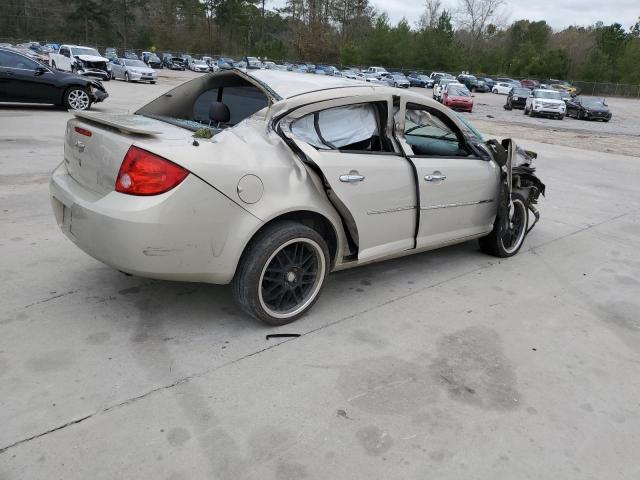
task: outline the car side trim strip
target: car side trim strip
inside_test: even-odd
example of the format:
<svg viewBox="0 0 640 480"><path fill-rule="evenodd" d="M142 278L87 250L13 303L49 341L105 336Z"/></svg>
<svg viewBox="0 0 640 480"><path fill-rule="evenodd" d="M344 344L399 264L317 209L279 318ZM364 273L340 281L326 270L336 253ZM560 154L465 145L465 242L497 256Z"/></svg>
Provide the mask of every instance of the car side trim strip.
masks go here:
<svg viewBox="0 0 640 480"><path fill-rule="evenodd" d="M487 199L485 200L476 201L470 202L465 202L457 203L443 204L428 206L423 207L422 205L419 210L431 210L456 207L465 206L477 205L481 204L490 203L494 201L494 199Z"/></svg>
<svg viewBox="0 0 640 480"><path fill-rule="evenodd" d="M409 210L415 210L417 207L413 205L406 205L408 206L404 206L384 209L375 210L371 210L367 211L367 215L372 215L379 214L392 213L404 211Z"/></svg>

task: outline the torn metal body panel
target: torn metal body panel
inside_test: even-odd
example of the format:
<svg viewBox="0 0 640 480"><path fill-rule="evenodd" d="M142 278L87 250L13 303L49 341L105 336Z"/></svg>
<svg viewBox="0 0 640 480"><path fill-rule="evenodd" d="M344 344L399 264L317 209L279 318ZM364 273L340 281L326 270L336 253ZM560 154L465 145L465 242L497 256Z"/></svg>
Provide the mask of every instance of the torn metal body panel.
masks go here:
<svg viewBox="0 0 640 480"><path fill-rule="evenodd" d="M517 252L530 226L513 198L524 198L527 210L537 214L534 206L544 189L531 164L536 155L519 149L510 141L484 143L478 131L440 104L419 94L340 78L264 70L245 72L229 70L198 77L160 96L131 115L78 114L67 123L63 162L53 173L50 186L53 207L61 230L85 252L123 272L155 278L232 284L239 302L249 313L275 325L297 318L313 304L329 271L419 252L476 238L488 238L504 223L513 242L502 237L492 244L505 247L495 253L505 257Z"/></svg>

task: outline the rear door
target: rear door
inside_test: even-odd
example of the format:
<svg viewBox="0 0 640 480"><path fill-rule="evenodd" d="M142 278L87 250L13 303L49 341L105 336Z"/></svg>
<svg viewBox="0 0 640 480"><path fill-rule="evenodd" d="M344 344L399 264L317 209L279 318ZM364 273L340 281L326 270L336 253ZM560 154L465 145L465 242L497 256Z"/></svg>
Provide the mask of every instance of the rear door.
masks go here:
<svg viewBox="0 0 640 480"><path fill-rule="evenodd" d="M479 158L468 145L462 132L444 111L429 106L402 102L398 118L396 134L408 157L414 165L417 173L419 196L419 226L416 241L418 248L431 248L465 239L490 231L496 214L499 176L499 168L493 160Z"/></svg>
<svg viewBox="0 0 640 480"><path fill-rule="evenodd" d="M352 238L357 245L357 259L362 261L394 254L415 247L415 230L417 222L417 198L413 170L411 165L395 145L389 133L392 129L390 96L365 97L361 100L335 100L301 108L280 122L283 133L304 155L306 162L315 170L319 170L324 178L327 195L342 216Z"/></svg>

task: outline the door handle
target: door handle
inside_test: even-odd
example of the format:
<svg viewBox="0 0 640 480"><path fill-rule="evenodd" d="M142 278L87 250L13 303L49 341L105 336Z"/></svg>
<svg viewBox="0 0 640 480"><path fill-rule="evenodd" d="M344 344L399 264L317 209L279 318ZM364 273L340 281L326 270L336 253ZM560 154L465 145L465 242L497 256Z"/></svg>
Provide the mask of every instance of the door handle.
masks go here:
<svg viewBox="0 0 640 480"><path fill-rule="evenodd" d="M339 178L341 182L350 183L355 183L363 181L365 178L364 176L359 174L356 172L351 172L351 173L343 175L342 174Z"/></svg>
<svg viewBox="0 0 640 480"><path fill-rule="evenodd" d="M427 175L424 177L425 181L433 182L442 181L446 180L447 177L439 172L434 172L433 174Z"/></svg>

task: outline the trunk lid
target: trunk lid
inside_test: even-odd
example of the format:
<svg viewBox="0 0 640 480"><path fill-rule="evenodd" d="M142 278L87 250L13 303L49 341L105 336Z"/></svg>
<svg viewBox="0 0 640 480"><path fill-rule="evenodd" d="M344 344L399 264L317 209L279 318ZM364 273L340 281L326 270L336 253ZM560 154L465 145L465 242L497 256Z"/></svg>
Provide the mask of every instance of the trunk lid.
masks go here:
<svg viewBox="0 0 640 480"><path fill-rule="evenodd" d="M185 143L191 140L192 132L155 120L135 115L109 115L90 112L74 112L75 117L68 121L65 137L64 150L64 161L70 176L84 187L100 194L105 195L115 190L116 178L123 160L129 148L139 142L145 144L146 148L159 144Z"/></svg>

